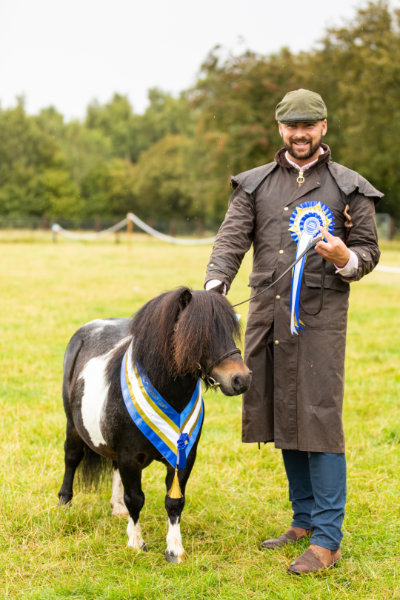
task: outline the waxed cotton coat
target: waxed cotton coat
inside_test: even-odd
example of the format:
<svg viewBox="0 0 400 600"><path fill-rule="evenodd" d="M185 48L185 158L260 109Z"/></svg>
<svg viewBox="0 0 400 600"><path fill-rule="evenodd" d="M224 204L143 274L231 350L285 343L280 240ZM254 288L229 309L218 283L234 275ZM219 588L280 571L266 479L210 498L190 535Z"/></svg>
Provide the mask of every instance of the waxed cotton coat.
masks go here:
<svg viewBox="0 0 400 600"><path fill-rule="evenodd" d="M290 329L291 272L287 274L277 285L250 302L245 341L245 361L254 374L251 387L243 397L243 442L274 442L278 448L315 452L344 453L344 439L342 417L346 331L350 281L358 280L374 268L379 260L374 204L383 195L357 173L331 161L329 148L323 144L324 152L316 165L304 172L304 184L297 183L298 171L287 162L282 151L277 153L275 161L232 178L233 192L225 218L216 237L207 270L206 280L219 279L229 287L238 270L244 255L253 244L253 266L249 282L253 296L277 278L295 258L296 244L289 231L290 217L298 205L308 201L321 201L330 208L334 217L334 235L340 237L358 256L358 269L353 278L346 278L337 273L334 265L323 260L314 249L309 251L303 273L300 298L300 317L304 330L293 336Z"/></svg>

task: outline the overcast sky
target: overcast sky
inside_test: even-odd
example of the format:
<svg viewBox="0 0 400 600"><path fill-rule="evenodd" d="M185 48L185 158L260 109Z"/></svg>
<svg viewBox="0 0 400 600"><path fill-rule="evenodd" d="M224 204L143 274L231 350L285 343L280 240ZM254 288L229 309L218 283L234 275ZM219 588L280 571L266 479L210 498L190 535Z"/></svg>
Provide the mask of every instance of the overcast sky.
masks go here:
<svg viewBox="0 0 400 600"><path fill-rule="evenodd" d="M14 106L16 97L24 94L28 112L36 114L40 109L52 105L68 119L84 117L87 105L96 98L101 104L109 101L115 92L127 95L136 112L142 112L147 104L147 90L154 87L176 94L194 84L199 68L209 51L218 43L236 55L248 49L263 54L273 53L285 45L295 52L314 47L328 27L342 25L353 17L358 7L367 5L365 0L273 0L108 0L0 0L0 104L2 108ZM400 0L392 0L391 6L399 7Z"/></svg>

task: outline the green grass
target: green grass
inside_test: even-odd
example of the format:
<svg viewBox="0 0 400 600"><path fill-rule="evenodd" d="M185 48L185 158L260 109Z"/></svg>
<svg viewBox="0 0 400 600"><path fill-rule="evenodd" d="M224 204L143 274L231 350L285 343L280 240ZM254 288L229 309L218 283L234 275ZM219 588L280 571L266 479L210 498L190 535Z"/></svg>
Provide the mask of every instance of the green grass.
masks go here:
<svg viewBox="0 0 400 600"><path fill-rule="evenodd" d="M64 415L60 396L63 352L76 327L93 318L130 315L154 295L182 284L201 288L210 247L174 247L136 234L130 246L122 235L120 245L111 240L91 243L60 242L51 245L50 236L14 234L14 244L1 232L0 411L0 598L18 600L118 600L123 599L270 600L387 599L400 598L400 501L399 497L400 447L400 353L399 330L400 275L375 272L352 286L346 366L345 422L348 465L348 499L342 562L331 572L299 579L286 573L288 564L307 544L269 552L258 551L258 543L266 537L281 533L290 521L290 509L280 453L271 446L241 445L241 400L212 392L206 394L206 419L197 460L188 488L181 529L187 557L180 566L164 562L166 522L162 465L153 464L143 474L146 503L140 518L149 553L138 554L126 548L126 519L110 518L110 484L104 483L97 492L84 493L77 490L72 508L57 508L57 495L63 472ZM247 281L251 260L248 256L228 296L233 303L248 297ZM382 264L400 266L400 243L383 244ZM247 305L239 308L245 321Z"/></svg>

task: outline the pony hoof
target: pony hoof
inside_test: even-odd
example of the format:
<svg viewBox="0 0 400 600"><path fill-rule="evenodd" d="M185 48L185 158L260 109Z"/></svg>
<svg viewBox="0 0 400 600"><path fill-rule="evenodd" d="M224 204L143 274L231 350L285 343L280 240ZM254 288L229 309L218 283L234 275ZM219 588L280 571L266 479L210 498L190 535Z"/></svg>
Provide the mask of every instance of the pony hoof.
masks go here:
<svg viewBox="0 0 400 600"><path fill-rule="evenodd" d="M60 507L70 507L72 504L72 495L71 497L65 496L59 496L58 505Z"/></svg>
<svg viewBox="0 0 400 600"><path fill-rule="evenodd" d="M143 544L141 546L141 550L144 552L148 552L148 550L145 542L143 542Z"/></svg>
<svg viewBox="0 0 400 600"><path fill-rule="evenodd" d="M182 557L175 554L171 551L169 551L167 550L165 554L165 558L167 562L172 563L179 563L182 561Z"/></svg>

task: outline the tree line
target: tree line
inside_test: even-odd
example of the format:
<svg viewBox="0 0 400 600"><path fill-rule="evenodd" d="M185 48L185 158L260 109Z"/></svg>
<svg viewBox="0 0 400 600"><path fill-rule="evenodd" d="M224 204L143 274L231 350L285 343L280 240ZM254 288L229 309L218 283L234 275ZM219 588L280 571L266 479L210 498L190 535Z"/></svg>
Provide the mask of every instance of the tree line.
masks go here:
<svg viewBox="0 0 400 600"><path fill-rule="evenodd" d="M274 114L275 105L287 91L301 87L319 91L328 106L328 132L326 140L332 150L333 159L361 173L386 195L378 209L400 220L400 178L395 150L396 140L400 138L400 10L392 10L385 0L366 4L356 12L353 19L343 27L327 29L323 38L312 50L295 54L284 48L274 54L263 56L250 51L222 58L220 47L213 48L200 68L196 85L175 97L156 88L148 92L149 105L143 114L136 114L127 97L116 93L104 106L94 101L88 106L84 120L68 122L52 107L42 109L38 115L27 115L22 97L13 108L0 109L0 215L4 217L22 216L53 219L121 218L130 210L145 219L162 220L221 221L226 209L230 175L271 161L280 145Z"/></svg>

